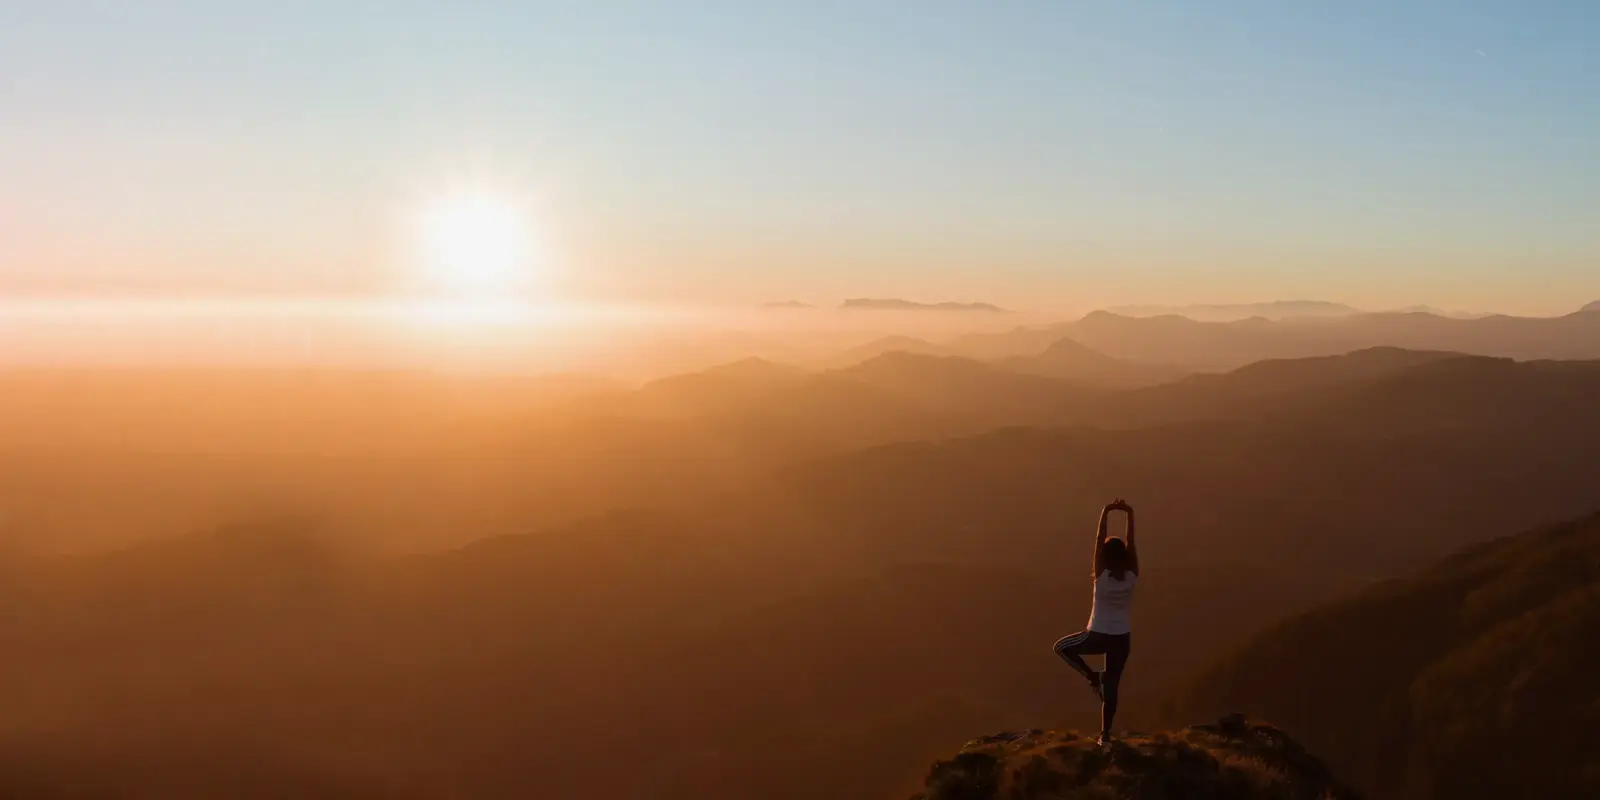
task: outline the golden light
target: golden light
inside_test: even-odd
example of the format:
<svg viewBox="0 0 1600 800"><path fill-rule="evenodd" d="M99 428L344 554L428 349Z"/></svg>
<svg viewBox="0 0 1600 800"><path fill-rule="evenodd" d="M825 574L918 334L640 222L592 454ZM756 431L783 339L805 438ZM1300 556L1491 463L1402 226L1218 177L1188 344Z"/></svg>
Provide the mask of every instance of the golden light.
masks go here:
<svg viewBox="0 0 1600 800"><path fill-rule="evenodd" d="M421 269L431 291L454 298L503 298L527 290L537 268L537 250L526 208L512 197L481 190L454 193L441 198L425 208L420 219Z"/></svg>

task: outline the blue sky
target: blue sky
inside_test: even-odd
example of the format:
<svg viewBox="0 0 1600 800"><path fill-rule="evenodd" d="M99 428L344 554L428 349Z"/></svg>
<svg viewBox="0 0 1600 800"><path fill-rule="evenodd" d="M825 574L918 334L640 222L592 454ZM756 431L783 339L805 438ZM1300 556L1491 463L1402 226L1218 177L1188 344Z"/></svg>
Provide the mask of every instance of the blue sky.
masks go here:
<svg viewBox="0 0 1600 800"><path fill-rule="evenodd" d="M537 197L539 227L558 248L550 284L577 298L736 303L873 294L989 300L1016 305L1324 297L1376 306L1418 304L1551 312L1600 297L1600 7L1588 2L864 2L197 2L0 2L0 293L380 295L398 282L408 206L450 175L479 175Z"/></svg>

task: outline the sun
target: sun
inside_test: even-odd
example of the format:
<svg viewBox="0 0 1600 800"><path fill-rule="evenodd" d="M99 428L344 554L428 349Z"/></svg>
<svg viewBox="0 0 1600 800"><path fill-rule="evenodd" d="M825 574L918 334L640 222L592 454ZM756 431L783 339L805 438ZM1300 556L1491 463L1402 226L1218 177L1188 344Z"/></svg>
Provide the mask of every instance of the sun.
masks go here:
<svg viewBox="0 0 1600 800"><path fill-rule="evenodd" d="M465 191L438 198L424 208L419 221L422 276L435 293L456 298L504 298L526 288L537 266L536 247L526 208L510 196L484 191Z"/></svg>

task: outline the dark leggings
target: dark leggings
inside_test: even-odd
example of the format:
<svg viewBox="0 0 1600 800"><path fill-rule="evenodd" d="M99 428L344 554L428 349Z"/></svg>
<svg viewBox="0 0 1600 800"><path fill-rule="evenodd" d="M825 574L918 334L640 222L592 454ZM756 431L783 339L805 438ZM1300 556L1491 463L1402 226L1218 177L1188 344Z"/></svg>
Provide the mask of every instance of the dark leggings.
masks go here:
<svg viewBox="0 0 1600 800"><path fill-rule="evenodd" d="M1131 649L1131 634L1114 635L1091 631L1084 631L1059 639L1054 646L1054 652L1093 684L1095 680L1095 673L1084 659L1084 655L1104 655L1106 668L1101 678L1103 698L1101 732L1110 733L1118 704L1118 686Z"/></svg>

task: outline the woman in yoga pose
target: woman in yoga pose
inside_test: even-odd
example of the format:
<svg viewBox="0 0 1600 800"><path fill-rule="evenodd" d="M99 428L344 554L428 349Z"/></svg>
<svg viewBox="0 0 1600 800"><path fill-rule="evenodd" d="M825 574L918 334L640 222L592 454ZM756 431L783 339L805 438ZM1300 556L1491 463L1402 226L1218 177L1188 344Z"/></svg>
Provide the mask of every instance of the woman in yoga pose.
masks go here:
<svg viewBox="0 0 1600 800"><path fill-rule="evenodd" d="M1113 722L1117 708L1120 679L1129 655L1131 642L1131 603L1139 572L1133 509L1120 498L1102 509L1095 544L1093 566L1093 604L1086 630L1060 639L1054 645L1054 652L1087 679L1091 690L1102 702L1100 744L1110 743ZM1108 520L1114 510L1127 513L1126 539L1108 538ZM1095 672L1084 659L1084 655L1104 655L1105 671Z"/></svg>

